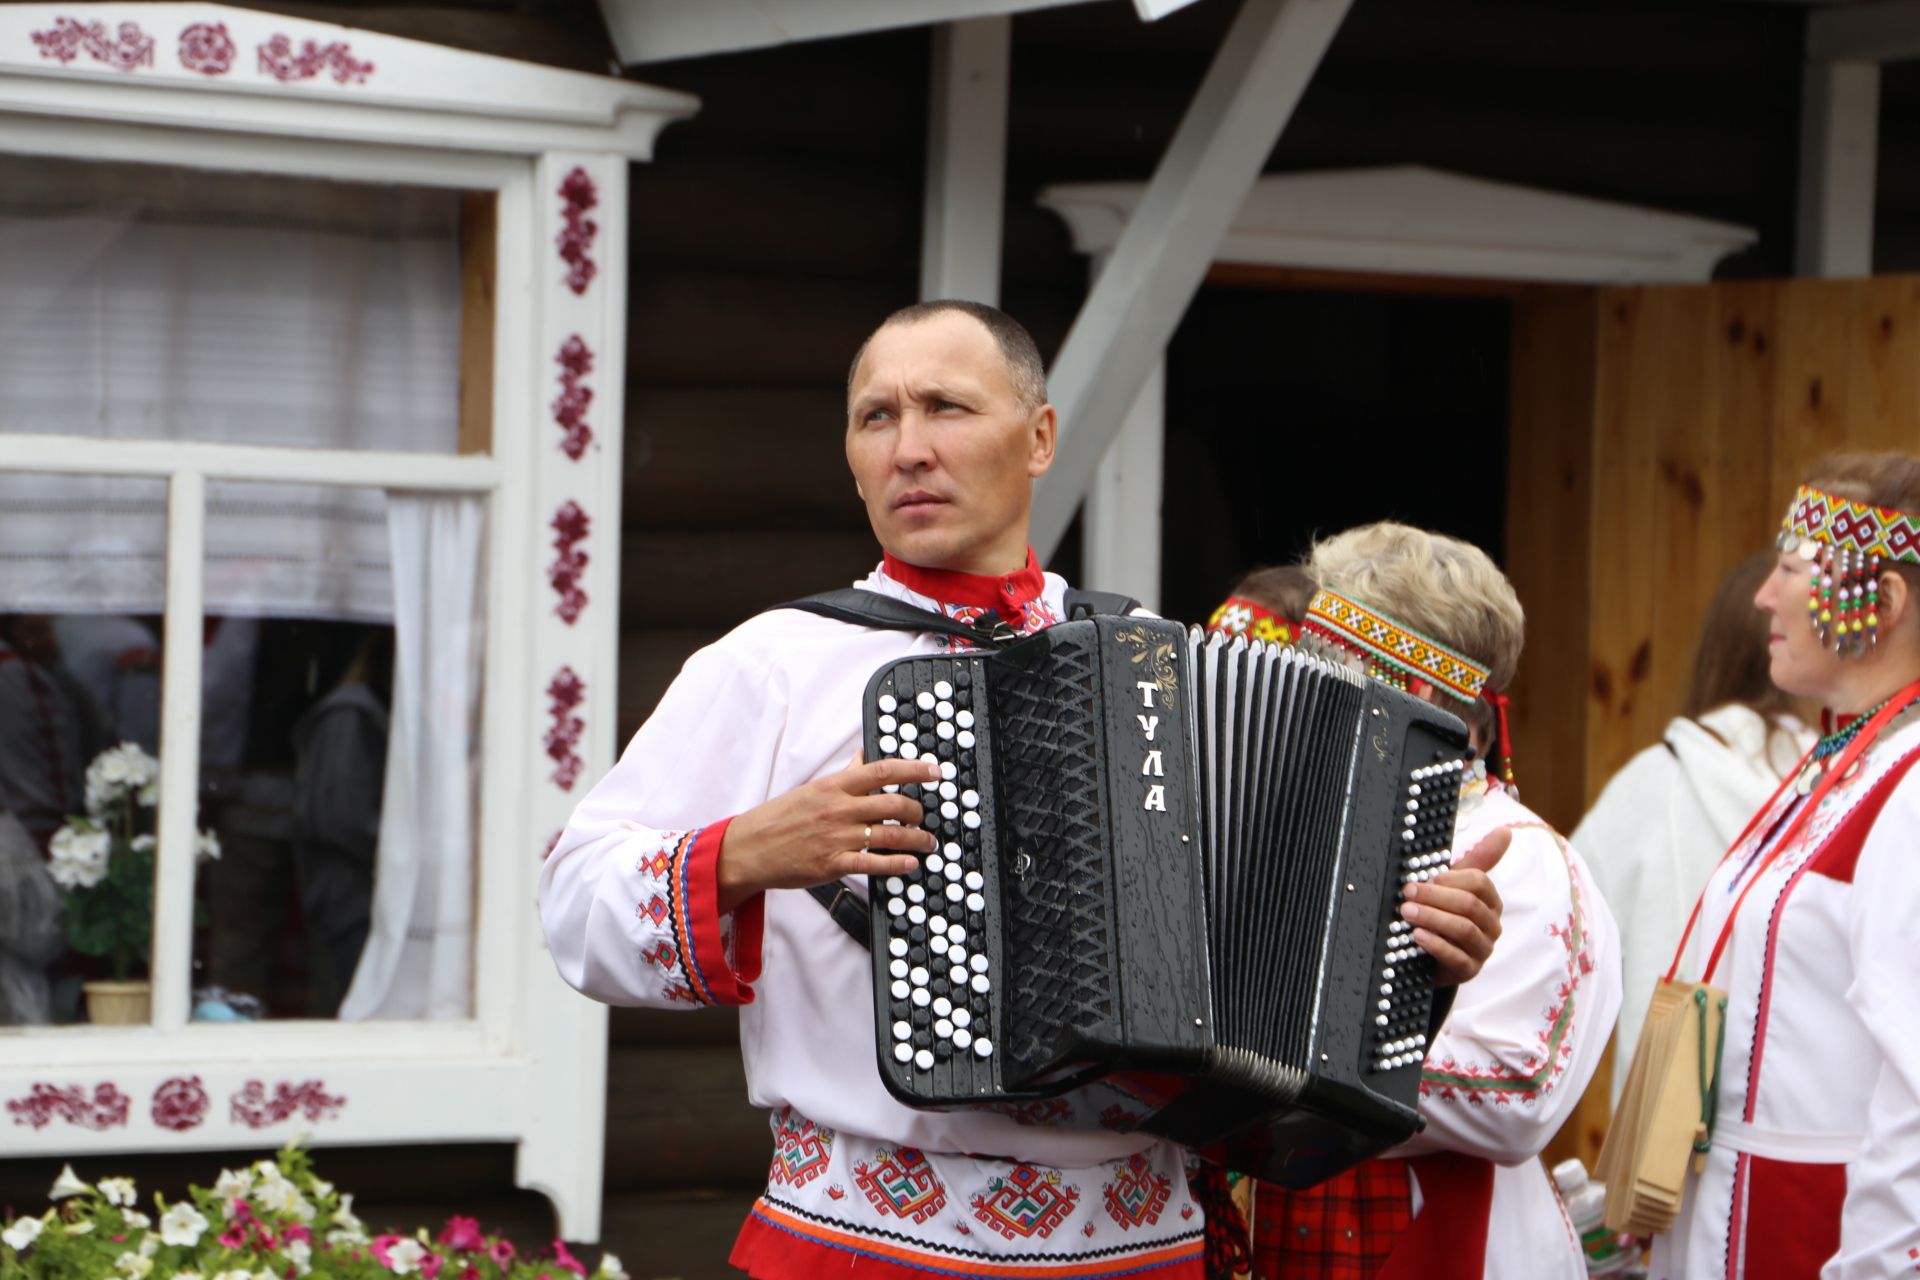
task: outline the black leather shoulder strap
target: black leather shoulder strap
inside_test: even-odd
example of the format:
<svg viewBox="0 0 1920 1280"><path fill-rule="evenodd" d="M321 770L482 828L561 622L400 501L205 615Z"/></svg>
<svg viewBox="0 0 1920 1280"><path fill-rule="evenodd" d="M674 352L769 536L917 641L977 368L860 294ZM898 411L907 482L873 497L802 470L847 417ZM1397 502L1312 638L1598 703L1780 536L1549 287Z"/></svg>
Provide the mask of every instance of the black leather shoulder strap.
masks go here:
<svg viewBox="0 0 1920 1280"><path fill-rule="evenodd" d="M1128 615L1141 607L1139 601L1122 593L1071 588L1066 592L1064 603L1067 620L1078 620L1097 615Z"/></svg>
<svg viewBox="0 0 1920 1280"><path fill-rule="evenodd" d="M866 904L842 882L836 881L829 884L813 886L806 890L828 913L839 927L864 949L871 949L869 917Z"/></svg>
<svg viewBox="0 0 1920 1280"><path fill-rule="evenodd" d="M855 625L887 630L933 632L955 636L989 648L998 648L1019 637L1003 623L991 629L963 622L879 593L859 588L846 588L817 594L773 606L768 610L792 609L811 613Z"/></svg>

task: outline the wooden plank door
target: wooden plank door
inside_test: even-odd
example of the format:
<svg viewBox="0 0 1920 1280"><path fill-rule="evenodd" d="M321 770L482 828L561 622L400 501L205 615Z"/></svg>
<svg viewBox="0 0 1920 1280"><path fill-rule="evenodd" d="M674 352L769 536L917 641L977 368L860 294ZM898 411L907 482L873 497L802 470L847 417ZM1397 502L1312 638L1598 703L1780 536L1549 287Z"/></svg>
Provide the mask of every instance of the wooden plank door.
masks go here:
<svg viewBox="0 0 1920 1280"><path fill-rule="evenodd" d="M1686 692L1700 617L1719 579L1748 553L1769 546L1802 471L1823 453L1843 448L1920 450L1920 275L1856 279L1605 288L1546 288L1524 292L1515 302L1507 566L1528 616L1528 643L1513 692L1517 771L1526 801L1562 830L1570 831L1609 777L1640 750L1657 742ZM1592 1167L1607 1115L1605 1071L1549 1154L1578 1154Z"/></svg>

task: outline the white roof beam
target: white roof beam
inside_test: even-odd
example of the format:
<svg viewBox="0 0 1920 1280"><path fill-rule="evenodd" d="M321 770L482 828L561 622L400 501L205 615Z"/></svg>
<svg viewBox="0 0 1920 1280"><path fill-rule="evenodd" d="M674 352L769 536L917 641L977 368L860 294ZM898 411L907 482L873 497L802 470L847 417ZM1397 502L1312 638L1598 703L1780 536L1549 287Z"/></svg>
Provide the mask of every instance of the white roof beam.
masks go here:
<svg viewBox="0 0 1920 1280"><path fill-rule="evenodd" d="M1804 67L1798 210L1796 224L1796 275L1813 277L1865 276L1872 272L1881 68L1876 62L1814 60Z"/></svg>
<svg viewBox="0 0 1920 1280"><path fill-rule="evenodd" d="M1915 0L1883 0L1877 3L1859 3L1834 6L1814 12L1809 16L1807 34L1807 59L1812 62L1861 62L1882 63L1920 58L1920 3Z"/></svg>
<svg viewBox="0 0 1920 1280"><path fill-rule="evenodd" d="M1235 217L1343 19L1352 0L1246 0L1126 228L1081 309L1050 374L1053 401L1060 414L1061 436L1054 467L1037 488L1031 540L1043 561L1054 551L1093 481L1101 460L1139 397Z"/></svg>
<svg viewBox="0 0 1920 1280"><path fill-rule="evenodd" d="M933 37L931 102L922 247L921 298L959 298L997 305L1000 280L1012 18L1003 15L937 26Z"/></svg>
<svg viewBox="0 0 1920 1280"><path fill-rule="evenodd" d="M622 63L631 65L768 47L789 43L994 16L1085 2L1081 0L600 0L602 12ZM1160 0L1154 7L1167 9L1166 0Z"/></svg>

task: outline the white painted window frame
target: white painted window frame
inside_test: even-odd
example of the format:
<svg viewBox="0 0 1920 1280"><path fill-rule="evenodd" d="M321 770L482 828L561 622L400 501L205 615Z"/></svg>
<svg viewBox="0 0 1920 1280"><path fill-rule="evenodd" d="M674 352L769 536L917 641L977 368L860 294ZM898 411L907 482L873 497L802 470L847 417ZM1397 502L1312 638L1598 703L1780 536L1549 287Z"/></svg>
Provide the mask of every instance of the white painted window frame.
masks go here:
<svg viewBox="0 0 1920 1280"><path fill-rule="evenodd" d="M562 72L256 11L192 4L0 8L0 152L491 192L497 199L490 453L464 456L298 449L0 432L0 470L156 477L169 487L153 1020L148 1026L0 1029L0 1156L275 1147L296 1136L316 1146L500 1141L517 1145L516 1180L553 1200L565 1239L598 1238L607 1009L565 988L543 946L534 896L539 860L581 796L613 762L617 655L628 162L648 159L657 130L698 106L692 99L625 81ZM456 1021L195 1023L188 1019L200 708L199 643L201 621L206 485L222 479L477 494L487 503L486 616L479 779L472 1017ZM26 36L68 14L138 22L164 39L155 58L133 71L35 59ZM277 85L246 61L260 40L282 32L323 45L342 40L385 72L366 89L320 77ZM555 540L552 520L572 503L590 515L585 611L565 618L547 574ZM591 441L576 457L564 452L558 400L568 380L556 357L576 337L593 351ZM242 52L226 81L183 74L168 44L186 23L223 23ZM594 186L591 283L572 280L556 244L580 222L562 187L582 175ZM158 1107L165 1089L199 1096L188 1124ZM578 677L585 692L562 710L547 693L556 681ZM255 1084L275 1106L245 1116L240 1094ZM562 729L568 765L557 770L545 739Z"/></svg>

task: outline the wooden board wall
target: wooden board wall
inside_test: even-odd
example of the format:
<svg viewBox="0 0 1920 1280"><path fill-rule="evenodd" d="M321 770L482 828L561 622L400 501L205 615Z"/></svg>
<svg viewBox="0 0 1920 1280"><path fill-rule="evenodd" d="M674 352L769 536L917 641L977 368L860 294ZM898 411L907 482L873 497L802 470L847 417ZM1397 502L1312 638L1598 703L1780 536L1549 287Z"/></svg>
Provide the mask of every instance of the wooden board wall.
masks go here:
<svg viewBox="0 0 1920 1280"><path fill-rule="evenodd" d="M1515 736L1520 779L1530 803L1562 830L1570 831L1610 777L1639 751L1656 743L1684 699L1702 612L1720 578L1751 552L1769 546L1802 472L1825 452L1842 448L1920 450L1920 276L1889 277L1530 292L1516 302L1508 518L1509 572L1528 614L1529 637L1515 689ZM1580 1155L1591 1167L1607 1120L1605 1069L1548 1156Z"/></svg>

